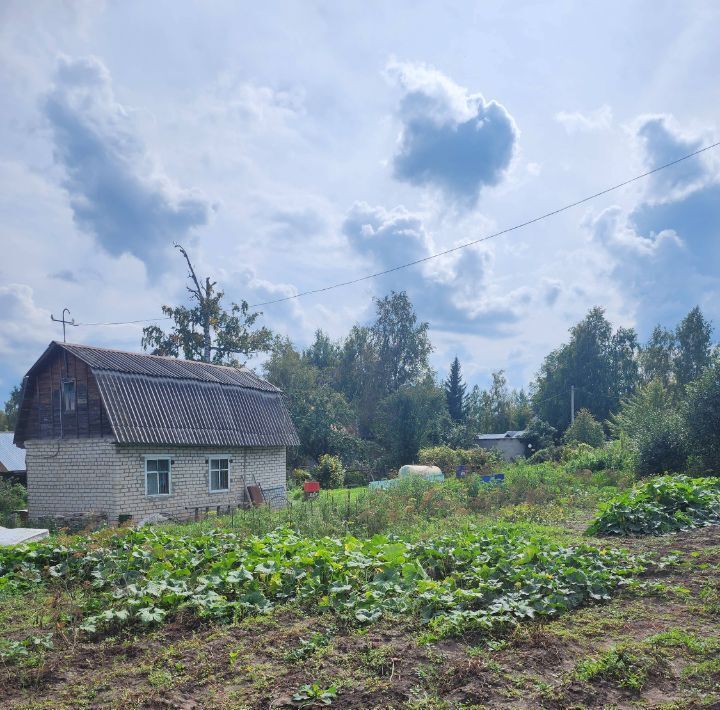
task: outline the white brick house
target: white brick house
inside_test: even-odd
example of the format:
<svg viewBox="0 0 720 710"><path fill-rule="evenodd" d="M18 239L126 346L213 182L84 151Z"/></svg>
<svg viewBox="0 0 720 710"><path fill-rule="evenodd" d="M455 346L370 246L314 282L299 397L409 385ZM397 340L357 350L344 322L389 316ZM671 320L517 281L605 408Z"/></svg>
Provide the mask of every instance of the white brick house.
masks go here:
<svg viewBox="0 0 720 710"><path fill-rule="evenodd" d="M178 519L192 517L195 510L239 505L248 502L248 486L260 486L266 499L277 503L285 499L286 448L299 443L279 390L248 370L175 359L53 342L26 375L15 442L26 450L29 517L33 519L89 513L105 515L111 523L129 517L136 521L155 513Z"/></svg>

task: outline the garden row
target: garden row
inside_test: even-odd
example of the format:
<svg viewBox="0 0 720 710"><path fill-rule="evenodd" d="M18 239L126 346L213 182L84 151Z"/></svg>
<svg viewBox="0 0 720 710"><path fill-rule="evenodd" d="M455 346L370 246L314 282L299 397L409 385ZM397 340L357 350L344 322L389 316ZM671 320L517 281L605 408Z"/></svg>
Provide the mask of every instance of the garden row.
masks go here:
<svg viewBox="0 0 720 710"><path fill-rule="evenodd" d="M330 611L350 623L369 623L387 614L414 614L428 623L432 632L440 636L471 631L484 631L532 617L554 615L593 600L605 599L642 569L642 561L613 549L600 549L587 545L564 547L515 525L470 529L430 541L410 542L397 537L377 536L363 540L354 537L306 539L286 529L248 539L229 532L181 536L158 529L135 530L109 536L102 533L78 539L74 545L38 544L29 550L11 549L0 552L0 589L19 592L34 585L56 585L82 590L80 607L71 622L87 633L106 632L128 625L151 625L183 612L203 618L230 621L270 610L273 606L294 601L314 612Z"/></svg>

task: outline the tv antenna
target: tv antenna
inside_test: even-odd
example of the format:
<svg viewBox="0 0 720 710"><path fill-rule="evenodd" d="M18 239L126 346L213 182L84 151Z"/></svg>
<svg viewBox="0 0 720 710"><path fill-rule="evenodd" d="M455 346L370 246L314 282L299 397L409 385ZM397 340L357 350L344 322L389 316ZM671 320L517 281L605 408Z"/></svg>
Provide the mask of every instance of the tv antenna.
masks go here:
<svg viewBox="0 0 720 710"><path fill-rule="evenodd" d="M59 323L62 323L63 333L63 342L66 343L66 326L69 325L77 327L74 318L70 320L66 320L65 315L66 311L69 317L70 313L69 308L63 308L62 315L61 319L56 319L51 313L51 321Z"/></svg>

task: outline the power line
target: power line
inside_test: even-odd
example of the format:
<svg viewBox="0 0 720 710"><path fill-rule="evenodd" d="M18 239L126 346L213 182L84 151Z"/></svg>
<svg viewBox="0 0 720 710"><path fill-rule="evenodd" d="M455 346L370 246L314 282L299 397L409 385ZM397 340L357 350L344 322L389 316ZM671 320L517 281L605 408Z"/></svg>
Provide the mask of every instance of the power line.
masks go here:
<svg viewBox="0 0 720 710"><path fill-rule="evenodd" d="M104 326L125 325L141 323L154 322L165 320L170 320L172 316L167 316L163 317L159 317L153 318L132 320L128 321L108 322L74 323L75 326L82 326L86 327L93 326Z"/></svg>
<svg viewBox="0 0 720 710"><path fill-rule="evenodd" d="M704 152L720 146L719 141L658 167L576 201L519 224L504 229L495 233L404 264L398 265L382 271L366 275L358 278L316 289L308 290L294 295L255 304L250 304L252 308L270 305L355 284L417 265L431 260L501 236L530 225L573 208L616 190L696 156Z"/></svg>
<svg viewBox="0 0 720 710"><path fill-rule="evenodd" d="M491 234L427 256L416 260L395 266L384 270L346 281L268 301L252 304L248 307L254 308L271 305L356 284L414 266L507 234L531 225L566 211L638 181L715 148L720 147L720 140L679 158L586 197L543 214L531 219ZM171 319L164 317L112 322L76 323L77 326L105 326L126 325L150 322L155 322Z"/></svg>

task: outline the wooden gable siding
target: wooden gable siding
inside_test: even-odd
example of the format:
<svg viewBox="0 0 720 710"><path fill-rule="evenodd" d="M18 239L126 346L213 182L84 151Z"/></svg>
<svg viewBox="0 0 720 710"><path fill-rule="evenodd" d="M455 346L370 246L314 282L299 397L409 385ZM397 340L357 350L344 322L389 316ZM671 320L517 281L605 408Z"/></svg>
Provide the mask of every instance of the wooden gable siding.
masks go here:
<svg viewBox="0 0 720 710"><path fill-rule="evenodd" d="M53 353L27 384L32 394L30 414L25 439L96 437L112 435L112 430L102 403L98 386L90 368L81 360L69 353L59 350ZM61 392L62 382L68 379L75 381L76 399L75 412L62 412Z"/></svg>

